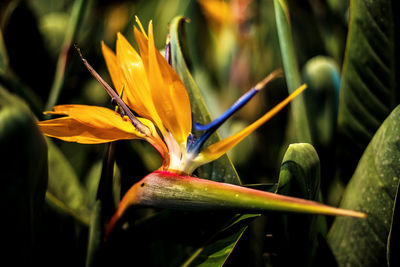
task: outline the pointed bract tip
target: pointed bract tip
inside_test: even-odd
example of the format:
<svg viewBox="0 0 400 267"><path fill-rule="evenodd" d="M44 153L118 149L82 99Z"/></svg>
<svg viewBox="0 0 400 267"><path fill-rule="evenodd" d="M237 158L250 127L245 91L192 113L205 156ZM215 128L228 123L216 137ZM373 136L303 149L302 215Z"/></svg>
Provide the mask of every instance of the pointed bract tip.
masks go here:
<svg viewBox="0 0 400 267"><path fill-rule="evenodd" d="M258 82L254 88L257 90L260 90L264 88L268 83L277 78L283 76L283 73L281 69L277 69L264 78L262 81Z"/></svg>
<svg viewBox="0 0 400 267"><path fill-rule="evenodd" d="M135 14L135 20L139 27L141 31L145 36L147 38L148 38L147 34L143 27L141 22L137 16Z"/></svg>

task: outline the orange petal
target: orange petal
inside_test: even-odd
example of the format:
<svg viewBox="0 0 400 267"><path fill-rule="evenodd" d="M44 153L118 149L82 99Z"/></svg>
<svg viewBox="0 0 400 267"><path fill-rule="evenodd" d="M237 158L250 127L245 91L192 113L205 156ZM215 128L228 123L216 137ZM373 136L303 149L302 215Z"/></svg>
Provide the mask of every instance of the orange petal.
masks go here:
<svg viewBox="0 0 400 267"><path fill-rule="evenodd" d="M125 83L127 95L126 93L127 100L133 110L141 116L152 120L162 132L165 132L163 125L154 105L151 95L147 75L141 58L134 48L129 43L124 36L118 33L117 46L117 56Z"/></svg>
<svg viewBox="0 0 400 267"><path fill-rule="evenodd" d="M283 108L292 100L302 92L306 89L306 85L302 85L284 100L273 108L260 118L256 121L244 129L233 135L216 143L209 146L201 152L198 156L195 161L200 165L213 161L220 157L246 137L266 122L275 115Z"/></svg>
<svg viewBox="0 0 400 267"><path fill-rule="evenodd" d="M146 69L148 68L148 39L144 32L139 31L135 26L134 29L134 35L139 48L140 53L141 57Z"/></svg>
<svg viewBox="0 0 400 267"><path fill-rule="evenodd" d="M104 42L101 42L101 46L103 55L105 59L107 67L109 72L116 91L119 95L121 93L120 92L124 86L124 81L122 78L118 60L115 54L109 47L104 44ZM126 99L125 94L124 94L123 98Z"/></svg>
<svg viewBox="0 0 400 267"><path fill-rule="evenodd" d="M154 40L152 22L149 23L148 42L148 68L147 73L154 105L164 125L171 133L177 142L182 146L186 146L187 138L191 130L191 111L189 99L186 89L179 77L168 63L155 47Z"/></svg>
<svg viewBox="0 0 400 267"><path fill-rule="evenodd" d="M45 121L38 122L39 127L45 135L61 139L67 141L87 144L104 143L124 139L129 139L144 138L144 136L134 128L130 121L127 117L123 118L117 113L109 109L101 107L81 105L62 105L54 107L54 111L46 112L48 114L66 115L69 116Z"/></svg>

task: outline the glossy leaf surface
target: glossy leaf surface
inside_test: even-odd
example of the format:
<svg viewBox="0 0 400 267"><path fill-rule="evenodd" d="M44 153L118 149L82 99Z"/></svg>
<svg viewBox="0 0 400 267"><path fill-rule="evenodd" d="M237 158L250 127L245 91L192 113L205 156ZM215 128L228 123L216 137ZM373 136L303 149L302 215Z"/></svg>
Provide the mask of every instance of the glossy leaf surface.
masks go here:
<svg viewBox="0 0 400 267"><path fill-rule="evenodd" d="M383 0L374 1L364 0L352 0L350 7L350 19L345 58L343 66L338 119L338 126L341 172L340 176L345 182L349 180L363 152L381 124L396 105L398 94L395 83L396 71L395 50L399 47L395 43L394 21L392 5L397 1Z"/></svg>
<svg viewBox="0 0 400 267"><path fill-rule="evenodd" d="M349 265L372 266L386 266L386 250L389 232L392 221L394 201L396 195L400 174L400 167L399 163L400 153L400 107L397 107L385 121L379 129L363 154L355 172L345 190L340 207L350 209L360 209L367 213L368 217L364 220L358 220L351 218L336 218L328 236L331 247L340 265L351 264Z"/></svg>

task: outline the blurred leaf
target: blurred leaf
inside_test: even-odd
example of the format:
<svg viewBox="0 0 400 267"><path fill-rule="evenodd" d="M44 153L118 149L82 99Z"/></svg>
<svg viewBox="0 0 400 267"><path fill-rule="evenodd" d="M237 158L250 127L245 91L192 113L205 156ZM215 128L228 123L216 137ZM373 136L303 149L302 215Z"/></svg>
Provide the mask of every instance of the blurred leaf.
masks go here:
<svg viewBox="0 0 400 267"><path fill-rule="evenodd" d="M65 30L68 26L69 18L69 14L66 12L54 12L55 11L43 15L39 17L39 27L43 37L45 41L48 46L48 50L52 57L56 60L61 50L64 39L65 34Z"/></svg>
<svg viewBox="0 0 400 267"><path fill-rule="evenodd" d="M115 148L116 143L112 142L107 144L107 148L106 153L103 160L101 174L98 186L97 195L96 199L100 201L101 209L103 217L102 220L105 226L107 220L111 218L114 213L116 209L114 198L114 178Z"/></svg>
<svg viewBox="0 0 400 267"><path fill-rule="evenodd" d="M282 59L286 81L289 93L294 92L302 83L294 47L294 45L291 28L289 12L286 0L274 0L275 14ZM297 141L310 143L312 138L309 127L303 95L301 95L291 102L291 112Z"/></svg>
<svg viewBox="0 0 400 267"><path fill-rule="evenodd" d="M336 198L340 198L342 191L338 190L340 182L335 176L335 139L337 119L340 85L340 76L339 69L336 63L332 58L323 56L317 56L308 60L303 69L302 74L304 81L308 85L308 89L304 92L305 102L307 109L307 115L309 119L310 130L314 145L319 154L321 165L321 176L325 178L321 182L321 189L324 195L327 195L325 201L332 201L327 203L336 206L339 204Z"/></svg>
<svg viewBox="0 0 400 267"><path fill-rule="evenodd" d="M12 1L4 12L3 27L3 33L4 41L8 54L10 68L17 77L21 83L25 84L35 92L42 100L47 98L49 89L51 85L51 79L53 71L53 65L50 57L47 52L46 45L42 37L38 28L38 22L30 6L29 1Z"/></svg>
<svg viewBox="0 0 400 267"><path fill-rule="evenodd" d="M3 156L0 163L1 175L0 200L2 239L5 245L2 250L2 260L21 266L26 266L31 265L34 255L33 250L37 243L38 233L47 184L48 173L47 170L47 149L45 141L40 131L36 125L35 119L26 104L21 100L0 87L0 145Z"/></svg>
<svg viewBox="0 0 400 267"><path fill-rule="evenodd" d="M1 29L0 30L0 74L5 74L7 70L8 66L8 57L6 49L3 38L3 35Z"/></svg>
<svg viewBox="0 0 400 267"><path fill-rule="evenodd" d="M105 245L107 249L107 257L105 263L114 265L123 264L134 259L137 266L178 266L187 261L199 249L205 247L205 244L230 222L234 215L230 212L189 212L169 210L164 210L140 220L139 215L148 213L150 211L146 210L132 210L125 213L122 221L123 225L122 229L118 231L114 230ZM236 242L224 243L225 246Z"/></svg>
<svg viewBox="0 0 400 267"><path fill-rule="evenodd" d="M340 75L338 67L332 58L321 56L317 56L309 60L308 60L303 69L302 75L305 83L308 85L308 89L304 93L305 103L307 107L307 115L309 119L310 129L314 144L317 148L327 148L332 144L336 125L340 86Z"/></svg>
<svg viewBox="0 0 400 267"><path fill-rule="evenodd" d="M89 233L88 248L86 259L86 267L100 266L99 263L100 258L99 255L103 239L103 225L102 218L103 220L102 207L101 200L97 200L93 209L91 217Z"/></svg>
<svg viewBox="0 0 400 267"><path fill-rule="evenodd" d="M88 225L90 223L80 216L51 194L52 193L46 192L46 199L43 211L43 218L40 226L39 241L34 251L35 255L35 265L39 265L45 267L50 267L56 265L60 267L75 266L83 266L85 261L85 256L87 247Z"/></svg>
<svg viewBox="0 0 400 267"><path fill-rule="evenodd" d="M400 173L400 167L399 163L400 153L400 106L398 106L385 121L374 136L364 153L353 176L347 186L340 207L348 209L359 210L367 213L368 217L364 219L343 218L337 217L334 222L328 236L331 247L340 265L359 266L386 266L386 249L390 227L392 221L394 200L399 181Z"/></svg>
<svg viewBox="0 0 400 267"><path fill-rule="evenodd" d="M0 84L7 88L10 92L15 94L22 98L29 106L32 112L38 117L42 116L42 108L43 104L37 94L17 77L10 73L4 74L0 72Z"/></svg>
<svg viewBox="0 0 400 267"><path fill-rule="evenodd" d="M192 76L189 71L187 61L188 60L186 42L184 31L185 17L175 17L170 24L171 50L171 59L173 68L178 74L182 80L188 92L190 100L193 117L193 121L206 124L212 121L208 111L203 98L199 89L195 83ZM198 173L200 177L210 179L221 182L236 184L240 184L240 180L228 156L224 155L218 160L199 168ZM208 144L217 142L220 138L217 134L213 134L209 139L204 146L206 147Z"/></svg>
<svg viewBox="0 0 400 267"><path fill-rule="evenodd" d="M274 236L278 243L278 256L277 260L278 266L313 266L319 244L319 239L325 237L327 230L325 217L314 215L302 215L298 214L282 215L275 215L276 220L273 229L277 230ZM313 146L305 143L291 144L287 150L282 161L278 185L277 193L290 196L322 202L320 191L320 167L319 158Z"/></svg>
<svg viewBox="0 0 400 267"><path fill-rule="evenodd" d="M400 247L400 235L399 228L398 228L400 224L400 211L399 213L400 205L400 198L399 196L400 180L397 189L397 191L394 203L392 220L388 239L387 248L387 260L388 266L400 266L400 258L398 253L397 255L397 252Z"/></svg>
<svg viewBox="0 0 400 267"><path fill-rule="evenodd" d="M396 70L395 43L394 22L392 4L397 1L383 0L372 1L362 0L352 0L350 7L350 26L347 41L346 53L343 67L339 109L338 120L338 128L341 171L339 175L345 183L349 180L364 150L383 121L396 105L396 86L395 82Z"/></svg>
<svg viewBox="0 0 400 267"><path fill-rule="evenodd" d="M46 204L54 211L55 211L60 214L63 214L63 216L72 218L77 222L85 226L88 226L90 222L88 217L83 217L75 211L66 205L60 200L58 198L48 191L46 193Z"/></svg>
<svg viewBox="0 0 400 267"><path fill-rule="evenodd" d="M64 84L65 72L68 54L73 44L76 40L78 32L80 28L87 4L88 0L75 0L71 13L63 44L58 58L54 79L46 105L46 110L51 110L53 106L57 104L60 94Z"/></svg>
<svg viewBox="0 0 400 267"><path fill-rule="evenodd" d="M208 242L202 247L198 249L193 253L192 257L187 260L182 266L222 266L225 262L231 253L233 249L251 221L256 217L261 215L248 215L244 215L242 216L238 215L236 219L226 227L220 231Z"/></svg>
<svg viewBox="0 0 400 267"><path fill-rule="evenodd" d="M46 138L48 146L49 160L49 176L48 191L69 208L75 212L86 221L89 221L89 211L87 207L87 193L83 186L80 182L69 162L55 144L48 138Z"/></svg>

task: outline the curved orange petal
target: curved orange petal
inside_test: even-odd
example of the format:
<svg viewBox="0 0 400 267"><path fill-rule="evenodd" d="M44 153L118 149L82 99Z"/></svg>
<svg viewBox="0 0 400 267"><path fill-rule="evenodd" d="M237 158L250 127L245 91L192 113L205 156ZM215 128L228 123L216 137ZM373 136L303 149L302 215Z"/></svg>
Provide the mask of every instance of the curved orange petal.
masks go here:
<svg viewBox="0 0 400 267"><path fill-rule="evenodd" d="M192 123L191 118L191 109L188 95L186 89L179 77L168 63L155 47L154 40L152 22L149 23L148 42L148 66L147 73L154 105L164 125L171 133L180 146L186 146L187 138L191 130Z"/></svg>
<svg viewBox="0 0 400 267"><path fill-rule="evenodd" d="M220 141L209 146L201 152L195 160L199 165L199 166L217 159L221 156L258 128L279 112L283 108L292 100L306 89L307 87L306 85L302 85L291 94L285 99L252 124L235 134L227 138Z"/></svg>
<svg viewBox="0 0 400 267"><path fill-rule="evenodd" d="M144 138L144 136L134 128L130 121L127 117L123 118L117 113L109 109L95 106L77 105L62 105L58 106L54 106L54 111L45 112L48 114L67 115L67 117L58 118L45 121L38 122L38 125L44 134L53 137L67 141L87 144L104 143L124 139L131 139Z"/></svg>

